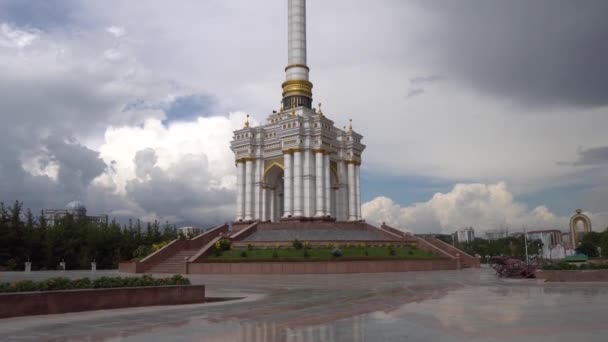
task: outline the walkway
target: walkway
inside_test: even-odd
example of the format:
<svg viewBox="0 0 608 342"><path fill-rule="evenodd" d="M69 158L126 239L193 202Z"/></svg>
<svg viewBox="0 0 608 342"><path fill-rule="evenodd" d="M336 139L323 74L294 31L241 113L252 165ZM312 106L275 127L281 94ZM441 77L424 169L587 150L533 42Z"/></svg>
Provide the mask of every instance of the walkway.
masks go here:
<svg viewBox="0 0 608 342"><path fill-rule="evenodd" d="M210 296L244 296L244 300L174 307L150 307L0 320L0 341L108 340L120 341L418 341L604 341L608 333L608 287L606 283L546 284L533 280L497 280L488 268L454 271L369 274L268 276L190 276L193 282L206 284ZM0 273L1 278L23 278L24 273ZM44 278L57 273L34 273L29 277ZM90 272L64 272L74 278Z"/></svg>

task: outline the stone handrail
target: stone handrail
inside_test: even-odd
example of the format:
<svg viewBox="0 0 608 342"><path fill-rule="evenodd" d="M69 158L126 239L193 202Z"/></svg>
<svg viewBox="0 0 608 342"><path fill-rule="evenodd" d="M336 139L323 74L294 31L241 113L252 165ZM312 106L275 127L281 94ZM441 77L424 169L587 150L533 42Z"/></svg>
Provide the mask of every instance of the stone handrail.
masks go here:
<svg viewBox="0 0 608 342"><path fill-rule="evenodd" d="M188 263L198 262L212 250L217 241L218 241L223 237L219 236L216 236L216 237L212 239L194 255L188 259Z"/></svg>
<svg viewBox="0 0 608 342"><path fill-rule="evenodd" d="M230 239L237 241L241 240L245 238L256 231L259 223L257 220L245 228L242 229L235 233L230 236Z"/></svg>
<svg viewBox="0 0 608 342"><path fill-rule="evenodd" d="M445 251L434 245L422 238L414 236L417 240L418 244L418 248L432 252L432 253L442 255L450 259L455 259L455 256L453 256Z"/></svg>
<svg viewBox="0 0 608 342"><path fill-rule="evenodd" d="M210 229L190 240L188 240L188 249L199 249L205 246L211 240L222 233L228 233L228 223L223 224L219 225Z"/></svg>

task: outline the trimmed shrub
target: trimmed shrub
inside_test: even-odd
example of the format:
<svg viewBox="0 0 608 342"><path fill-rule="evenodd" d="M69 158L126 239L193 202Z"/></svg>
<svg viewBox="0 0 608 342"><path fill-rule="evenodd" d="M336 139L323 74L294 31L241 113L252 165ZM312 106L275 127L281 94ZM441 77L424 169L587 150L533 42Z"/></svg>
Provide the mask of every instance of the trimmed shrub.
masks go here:
<svg viewBox="0 0 608 342"><path fill-rule="evenodd" d="M246 258L248 256L246 251L242 251L240 254L241 257Z"/></svg>
<svg viewBox="0 0 608 342"><path fill-rule="evenodd" d="M274 249L272 256L274 258L278 258L278 252L275 250Z"/></svg>
<svg viewBox="0 0 608 342"><path fill-rule="evenodd" d="M295 249L298 250L302 249L304 247L302 242L297 239L295 239L292 244Z"/></svg>
<svg viewBox="0 0 608 342"><path fill-rule="evenodd" d="M102 277L92 281L88 278L83 278L72 280L63 277L53 278L38 282L28 280L12 283L0 283L0 293L5 292L51 291L77 289L106 288L140 287L153 286L176 285L190 285L189 279L180 275L176 275L166 278L154 278L148 275L140 277L128 277L124 278L118 277Z"/></svg>
<svg viewBox="0 0 608 342"><path fill-rule="evenodd" d="M306 258L309 258L310 256L309 250L307 249L305 249L304 252L303 256Z"/></svg>
<svg viewBox="0 0 608 342"><path fill-rule="evenodd" d="M217 242L219 242L219 246L222 251L226 251L231 249L231 241L228 239L221 239Z"/></svg>
<svg viewBox="0 0 608 342"><path fill-rule="evenodd" d="M337 257L341 257L343 254L342 250L338 248L334 248L331 253L332 253L332 256Z"/></svg>

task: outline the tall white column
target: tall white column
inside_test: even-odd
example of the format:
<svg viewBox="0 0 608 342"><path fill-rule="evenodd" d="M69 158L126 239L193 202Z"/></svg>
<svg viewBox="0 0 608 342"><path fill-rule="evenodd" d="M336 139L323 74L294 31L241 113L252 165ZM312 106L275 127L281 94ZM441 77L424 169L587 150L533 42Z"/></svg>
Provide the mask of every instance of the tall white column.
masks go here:
<svg viewBox="0 0 608 342"><path fill-rule="evenodd" d="M286 80L308 80L308 68L305 67L307 63L306 58L306 5L305 0L288 0L288 65L292 66L286 70Z"/></svg>
<svg viewBox="0 0 608 342"><path fill-rule="evenodd" d="M254 163L254 206L253 219L260 219L261 217L261 171L261 167L264 160L257 158Z"/></svg>
<svg viewBox="0 0 608 342"><path fill-rule="evenodd" d="M275 200L276 192L273 188L271 191L270 189L269 200L269 204L270 212L269 217L272 222L274 222L276 221L275 212Z"/></svg>
<svg viewBox="0 0 608 342"><path fill-rule="evenodd" d="M361 213L361 206L360 185L360 167L359 165L355 165L355 182L356 200L356 204L355 202L356 207L357 219L359 220L362 218Z"/></svg>
<svg viewBox="0 0 608 342"><path fill-rule="evenodd" d="M349 194L348 205L349 208L348 213L348 220L353 221L357 220L356 205L356 192L355 188L356 184L355 183L355 165L352 163L348 163L347 169L348 177L348 196Z"/></svg>
<svg viewBox="0 0 608 342"><path fill-rule="evenodd" d="M303 190L302 183L302 151L294 151L293 156L293 175L294 179L293 182L293 198L294 196L293 204L293 216L299 217L303 215L303 207L302 194Z"/></svg>
<svg viewBox="0 0 608 342"><path fill-rule="evenodd" d="M315 173L316 189L316 200L315 202L316 212L315 216L325 216L324 199L325 194L324 189L324 175L325 175L323 166L324 164L324 156L322 151L316 151L315 153L316 175Z"/></svg>
<svg viewBox="0 0 608 342"><path fill-rule="evenodd" d="M245 163L245 220L253 220L253 161L248 159Z"/></svg>
<svg viewBox="0 0 608 342"><path fill-rule="evenodd" d="M330 155L325 153L324 158L324 166L323 164L324 172L324 189L325 193L324 197L325 203L324 208L325 206L325 213L328 217L332 214L331 201L331 185L330 162Z"/></svg>
<svg viewBox="0 0 608 342"><path fill-rule="evenodd" d="M292 154L288 153L284 153L284 194L283 198L284 202L284 210L283 217L288 217L293 215L292 207L293 201L293 195L292 191L293 177L292 172L293 168L292 161Z"/></svg>
<svg viewBox="0 0 608 342"><path fill-rule="evenodd" d="M244 219L244 207L245 185L245 163L242 161L237 161L237 200L236 217L236 221Z"/></svg>
<svg viewBox="0 0 608 342"><path fill-rule="evenodd" d="M348 219L348 202L346 185L347 181L346 167L344 161L338 161L337 165L339 184L339 188L336 195L338 199L336 202L338 206L337 215L337 220L344 221Z"/></svg>
<svg viewBox="0 0 608 342"><path fill-rule="evenodd" d="M263 185L261 193L262 192L261 198L262 196L261 209L261 215L260 217L262 221L264 221L268 220L267 212L268 212L267 208L268 196L268 191L266 186L264 186Z"/></svg>
<svg viewBox="0 0 608 342"><path fill-rule="evenodd" d="M311 206L311 198L312 194L311 183L311 167L312 159L311 151L307 149L303 151L304 156L303 177L303 216L310 217L314 215L313 210L314 210Z"/></svg>

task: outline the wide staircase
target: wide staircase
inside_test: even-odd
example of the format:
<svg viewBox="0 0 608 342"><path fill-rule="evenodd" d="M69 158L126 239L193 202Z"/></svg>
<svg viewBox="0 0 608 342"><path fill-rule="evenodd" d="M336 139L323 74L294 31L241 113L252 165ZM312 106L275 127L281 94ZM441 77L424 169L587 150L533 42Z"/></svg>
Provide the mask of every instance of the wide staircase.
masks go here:
<svg viewBox="0 0 608 342"><path fill-rule="evenodd" d="M168 258L157 264L151 268L146 272L150 273L165 273L178 274L182 273L182 266L184 262L195 254L199 250L193 249L189 249L185 250L181 250L176 253Z"/></svg>
<svg viewBox="0 0 608 342"><path fill-rule="evenodd" d="M429 236L425 236L423 239L432 245L440 249L453 257L459 256L463 268L480 268L480 263L479 259L475 257L470 255L463 251L441 240L434 237Z"/></svg>

